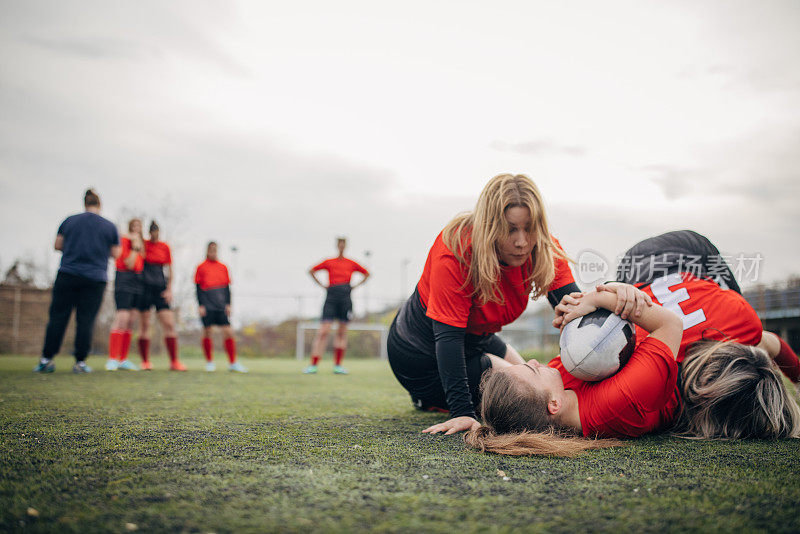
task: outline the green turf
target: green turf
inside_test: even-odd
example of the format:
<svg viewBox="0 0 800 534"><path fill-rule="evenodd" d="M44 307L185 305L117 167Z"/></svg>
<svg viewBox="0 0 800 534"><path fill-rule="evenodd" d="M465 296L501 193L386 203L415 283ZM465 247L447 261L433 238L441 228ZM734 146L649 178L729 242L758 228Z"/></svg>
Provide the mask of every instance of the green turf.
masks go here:
<svg viewBox="0 0 800 534"><path fill-rule="evenodd" d="M458 437L427 436L418 432L443 416L415 412L383 362L350 360L351 376L332 376L330 360L324 361L317 376L300 375L301 365L291 360L246 360L251 374L204 373L201 359L189 359L190 373L166 373L162 359L152 373L97 372L87 376L71 374L68 357L57 358L58 371L50 375L32 375L33 357L0 357L0 531L125 532L127 522L142 531L234 532L249 531L511 532L658 531L670 530L798 532L800 525L800 445L795 441L691 442L665 437L643 438L624 448L593 452L576 459L512 458L470 452ZM38 511L38 517L28 516L28 507Z"/></svg>

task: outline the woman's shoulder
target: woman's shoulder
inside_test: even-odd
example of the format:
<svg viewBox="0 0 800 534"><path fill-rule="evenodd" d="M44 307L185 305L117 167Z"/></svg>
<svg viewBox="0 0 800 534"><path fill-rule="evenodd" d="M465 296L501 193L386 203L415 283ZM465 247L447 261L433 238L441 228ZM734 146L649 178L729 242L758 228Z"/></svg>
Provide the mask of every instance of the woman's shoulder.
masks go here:
<svg viewBox="0 0 800 534"><path fill-rule="evenodd" d="M453 257L458 259L460 263L468 264L472 253L472 233L470 229L465 229L460 232L454 231L451 236L446 236L446 228L438 234L431 248L431 252L441 257Z"/></svg>

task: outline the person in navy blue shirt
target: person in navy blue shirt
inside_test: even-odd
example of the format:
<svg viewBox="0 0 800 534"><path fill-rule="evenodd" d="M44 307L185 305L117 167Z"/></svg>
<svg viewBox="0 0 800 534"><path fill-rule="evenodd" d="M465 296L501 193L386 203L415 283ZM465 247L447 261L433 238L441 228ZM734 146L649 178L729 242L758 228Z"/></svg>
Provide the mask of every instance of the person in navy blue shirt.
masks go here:
<svg viewBox="0 0 800 534"><path fill-rule="evenodd" d="M100 215L100 199L96 192L89 188L84 195L85 212L70 216L62 222L57 233L54 248L62 253L62 258L53 288L48 322L41 359L34 372L52 372L56 369L52 358L59 352L72 311L76 309L76 329L74 354L76 362L72 370L78 374L92 371L85 362L90 347L95 320L101 304L107 280L107 269L109 257L116 257L120 255L119 237L115 225Z"/></svg>

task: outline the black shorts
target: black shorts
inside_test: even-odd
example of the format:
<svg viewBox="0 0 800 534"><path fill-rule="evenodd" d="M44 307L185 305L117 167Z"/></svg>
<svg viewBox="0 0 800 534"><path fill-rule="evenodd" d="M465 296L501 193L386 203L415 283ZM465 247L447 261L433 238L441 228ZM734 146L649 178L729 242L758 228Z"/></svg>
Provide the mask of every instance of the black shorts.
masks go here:
<svg viewBox="0 0 800 534"><path fill-rule="evenodd" d="M115 289L114 295L115 305L117 310L125 310L138 309L138 304L141 298L141 293L137 293L128 291Z"/></svg>
<svg viewBox="0 0 800 534"><path fill-rule="evenodd" d="M154 306L158 312L170 308L169 304L161 295L166 288L151 285L147 284L139 298L136 306L139 311L148 311Z"/></svg>
<svg viewBox="0 0 800 534"><path fill-rule="evenodd" d="M337 320L341 322L350 322L352 315L352 301L350 296L351 286L348 284L339 284L341 285L330 286L327 291L327 296L323 307L321 321L330 321Z"/></svg>
<svg viewBox="0 0 800 534"><path fill-rule="evenodd" d="M438 411L449 410L441 380L435 355L423 354L406 342L397 333L394 323L389 332L387 343L388 357L391 369L399 382L409 393L413 404L417 409L427 411ZM465 360L468 383L473 405L477 411L480 404L480 383L483 373L492 367L491 361L484 351L484 347L470 347L468 344L465 348ZM496 336L492 336L491 345L503 342ZM505 353L505 343L501 347L494 351Z"/></svg>
<svg viewBox="0 0 800 534"><path fill-rule="evenodd" d="M646 285L651 283L656 279L677 272L687 272L699 278L710 278L724 289L731 289L741 294L740 288L727 263L715 245L707 237L690 230L670 232L643 240L627 251L623 256L618 267L616 277L618 281L633 284Z"/></svg>
<svg viewBox="0 0 800 534"><path fill-rule="evenodd" d="M204 327L217 326L226 326L230 324L229 319L226 313L222 310L206 310L206 315L200 318Z"/></svg>
<svg viewBox="0 0 800 534"><path fill-rule="evenodd" d="M115 305L117 310L127 310L136 308L143 292L144 286L141 274L124 271L117 271L114 284L114 293Z"/></svg>

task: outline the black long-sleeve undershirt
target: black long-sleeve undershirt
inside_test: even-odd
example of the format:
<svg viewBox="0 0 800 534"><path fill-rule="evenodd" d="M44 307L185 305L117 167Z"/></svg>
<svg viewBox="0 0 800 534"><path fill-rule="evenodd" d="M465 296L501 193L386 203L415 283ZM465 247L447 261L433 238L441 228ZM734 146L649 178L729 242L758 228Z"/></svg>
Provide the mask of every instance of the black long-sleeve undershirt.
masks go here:
<svg viewBox="0 0 800 534"><path fill-rule="evenodd" d="M580 289L575 282L571 282L561 287L547 293L548 300L552 307L555 307L561 300L565 295L575 292L580 292Z"/></svg>
<svg viewBox="0 0 800 534"><path fill-rule="evenodd" d="M473 406L467 376L464 348L466 329L452 326L433 320L433 327L437 365L441 382L444 390L451 418L465 416L476 418L475 408Z"/></svg>

